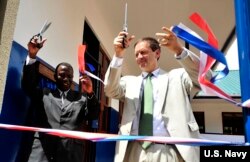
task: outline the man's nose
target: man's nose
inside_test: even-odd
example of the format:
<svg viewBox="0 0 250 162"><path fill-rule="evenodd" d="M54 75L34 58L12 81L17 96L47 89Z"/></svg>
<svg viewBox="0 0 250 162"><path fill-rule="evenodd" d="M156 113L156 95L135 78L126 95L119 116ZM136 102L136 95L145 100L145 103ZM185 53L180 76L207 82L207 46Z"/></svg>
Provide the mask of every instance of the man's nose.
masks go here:
<svg viewBox="0 0 250 162"><path fill-rule="evenodd" d="M68 81L70 79L68 77L64 77L63 79L64 81Z"/></svg>
<svg viewBox="0 0 250 162"><path fill-rule="evenodd" d="M137 58L142 58L144 56L140 53L139 52Z"/></svg>

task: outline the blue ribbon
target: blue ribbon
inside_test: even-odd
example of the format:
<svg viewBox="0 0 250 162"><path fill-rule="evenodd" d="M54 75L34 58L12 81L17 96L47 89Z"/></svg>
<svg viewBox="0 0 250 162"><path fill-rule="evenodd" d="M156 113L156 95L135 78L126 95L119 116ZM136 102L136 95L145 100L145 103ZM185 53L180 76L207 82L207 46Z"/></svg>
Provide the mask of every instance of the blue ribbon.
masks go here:
<svg viewBox="0 0 250 162"><path fill-rule="evenodd" d="M90 63L86 63L92 73L93 72L95 71L95 67L91 64Z"/></svg>
<svg viewBox="0 0 250 162"><path fill-rule="evenodd" d="M182 140L184 141L170 141L169 143L172 144L186 145L191 146L247 146L250 144L242 142L238 142L220 141L215 141L211 140L205 141L188 141ZM151 136L141 136L123 135L118 135L120 136L110 137L103 139L91 140L94 142L108 142L125 141L132 141L139 140L144 141L145 137L146 138ZM163 142L160 143L166 143L164 142Z"/></svg>
<svg viewBox="0 0 250 162"><path fill-rule="evenodd" d="M229 72L228 65L223 53L219 51L218 50L207 43L196 37L192 35L186 31L182 29L177 26L174 26L174 28L172 30L177 36L178 37L182 39L208 55L212 57L221 63L225 65L225 68L214 76L212 77L210 81L213 83L214 83L219 80L226 76Z"/></svg>

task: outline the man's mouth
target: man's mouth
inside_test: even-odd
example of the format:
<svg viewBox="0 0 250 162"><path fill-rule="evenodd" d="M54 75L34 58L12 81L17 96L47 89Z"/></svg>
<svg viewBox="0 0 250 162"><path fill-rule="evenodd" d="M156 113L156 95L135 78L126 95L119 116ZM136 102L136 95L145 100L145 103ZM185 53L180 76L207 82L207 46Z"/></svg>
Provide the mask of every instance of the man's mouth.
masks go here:
<svg viewBox="0 0 250 162"><path fill-rule="evenodd" d="M69 82L67 81L65 82L63 82L64 87L65 86L68 86L69 84Z"/></svg>
<svg viewBox="0 0 250 162"><path fill-rule="evenodd" d="M146 62L140 62L139 65L144 67L145 65L146 67Z"/></svg>

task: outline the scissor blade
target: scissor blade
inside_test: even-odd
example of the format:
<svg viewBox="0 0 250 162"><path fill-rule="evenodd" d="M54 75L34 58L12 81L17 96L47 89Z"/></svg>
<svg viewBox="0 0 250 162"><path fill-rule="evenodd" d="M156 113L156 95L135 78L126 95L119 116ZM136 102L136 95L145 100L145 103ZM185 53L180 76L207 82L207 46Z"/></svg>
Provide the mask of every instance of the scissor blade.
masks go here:
<svg viewBox="0 0 250 162"><path fill-rule="evenodd" d="M40 36L42 36L47 29L48 29L51 24L51 22L47 23L49 22L46 21L41 29L39 33Z"/></svg>
<svg viewBox="0 0 250 162"><path fill-rule="evenodd" d="M124 20L123 31L127 32L128 31L127 18L127 4L126 2L125 9Z"/></svg>

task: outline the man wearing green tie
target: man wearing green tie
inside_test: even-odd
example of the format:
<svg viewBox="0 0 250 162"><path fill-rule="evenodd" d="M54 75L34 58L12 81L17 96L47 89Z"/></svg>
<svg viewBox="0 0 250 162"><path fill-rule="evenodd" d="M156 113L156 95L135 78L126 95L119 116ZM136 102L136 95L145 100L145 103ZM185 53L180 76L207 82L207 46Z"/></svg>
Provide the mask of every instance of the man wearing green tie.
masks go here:
<svg viewBox="0 0 250 162"><path fill-rule="evenodd" d="M175 34L170 29L163 27L164 33L156 33L158 41L154 38L150 37L145 37L137 41L134 46L135 60L142 72L140 76L122 76L122 64L126 48L128 48L135 36L129 36L127 32L121 31L114 40L114 47L115 53L110 64L105 76L105 92L108 97L114 98L124 102L124 106L119 134L124 135L158 136L192 138L199 138L199 128L192 111L190 100L193 94L200 89L198 78L199 59L195 54L181 46ZM140 162L157 162L161 161L168 162L199 162L199 148L190 146L178 145L173 145L147 142L127 141L119 141L116 145L116 153L114 159L115 162L129 162L133 161ZM174 53L177 61L181 64L183 68L175 69L167 72L160 68L158 63L161 53L161 46L166 47ZM122 43L125 42L125 49Z"/></svg>

